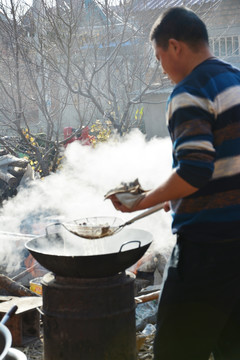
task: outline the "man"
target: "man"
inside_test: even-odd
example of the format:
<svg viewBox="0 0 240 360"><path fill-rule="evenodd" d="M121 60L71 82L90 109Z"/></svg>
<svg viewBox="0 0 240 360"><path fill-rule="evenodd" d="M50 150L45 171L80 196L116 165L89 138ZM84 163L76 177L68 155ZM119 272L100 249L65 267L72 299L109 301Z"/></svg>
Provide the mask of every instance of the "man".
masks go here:
<svg viewBox="0 0 240 360"><path fill-rule="evenodd" d="M165 272L165 279L159 303L157 327L154 349L154 360L208 360L212 352L216 360L240 360L240 198L240 71L213 57L208 44L208 35L205 24L191 11L182 7L176 7L169 10L154 24L150 36L157 58L160 62L164 71L176 85L168 101L167 108L168 127L173 146L173 171L169 178L155 189L149 192L131 211L117 200L116 196L110 197L116 209L126 212L140 210L151 207L161 202L165 202L165 211L172 209L172 232L177 235L177 241Z"/></svg>

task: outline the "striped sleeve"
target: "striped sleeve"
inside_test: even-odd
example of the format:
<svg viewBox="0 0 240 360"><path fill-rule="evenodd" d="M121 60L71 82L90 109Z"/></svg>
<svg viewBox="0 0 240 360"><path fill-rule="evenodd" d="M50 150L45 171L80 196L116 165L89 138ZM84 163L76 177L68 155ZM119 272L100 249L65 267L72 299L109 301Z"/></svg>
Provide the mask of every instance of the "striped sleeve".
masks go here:
<svg viewBox="0 0 240 360"><path fill-rule="evenodd" d="M199 188L206 184L212 176L214 168L215 152L213 144L212 124L214 120L214 110L212 101L190 94L187 91L172 97L168 104L168 108L169 128L173 143L173 156L175 160L173 166L181 177L193 186Z"/></svg>

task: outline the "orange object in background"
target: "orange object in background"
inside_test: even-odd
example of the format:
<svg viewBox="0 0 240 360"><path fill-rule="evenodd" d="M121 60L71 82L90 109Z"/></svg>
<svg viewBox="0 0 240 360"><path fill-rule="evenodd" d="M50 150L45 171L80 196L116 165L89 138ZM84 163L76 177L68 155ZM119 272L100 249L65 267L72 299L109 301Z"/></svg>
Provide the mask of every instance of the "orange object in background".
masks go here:
<svg viewBox="0 0 240 360"><path fill-rule="evenodd" d="M43 267L35 260L31 254L29 254L27 258L24 261L25 266L26 268L33 278L35 278L43 276L45 273L46 275L47 270Z"/></svg>
<svg viewBox="0 0 240 360"><path fill-rule="evenodd" d="M128 269L130 271L136 275L137 275L138 270L142 264L143 265L146 261L147 263L153 256L153 254L151 253L145 253L142 258L141 258L136 262L138 263L136 263Z"/></svg>

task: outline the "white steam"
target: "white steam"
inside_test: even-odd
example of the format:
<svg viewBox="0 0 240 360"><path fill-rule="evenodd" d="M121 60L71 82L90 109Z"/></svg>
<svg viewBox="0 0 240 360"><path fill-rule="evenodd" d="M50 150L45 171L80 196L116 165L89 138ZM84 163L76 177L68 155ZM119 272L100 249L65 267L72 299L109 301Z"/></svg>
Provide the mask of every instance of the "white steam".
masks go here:
<svg viewBox="0 0 240 360"><path fill-rule="evenodd" d="M144 189L151 189L161 183L168 175L171 169L171 143L169 138L159 139L155 138L147 142L144 136L139 131L135 130L125 137L112 140L108 142L99 144L94 148L87 146L82 146L77 141L67 147L62 169L56 173L41 180L35 180L29 188L21 189L15 197L5 202L1 211L0 224L1 231L16 233L22 232L36 234L44 234L46 224L55 219L65 219L72 220L92 216L111 216L121 218L123 222L137 215L136 213L121 213L116 211L109 200L104 201L104 194L121 183L132 181L137 178ZM153 234L154 240L152 246L164 254L168 254L175 240L171 233L171 218L170 213L166 213L162 210L132 224L129 228L135 228L147 230ZM1 251L0 264L7 255ZM11 240L6 247L11 254ZM20 259L16 259L16 264Z"/></svg>

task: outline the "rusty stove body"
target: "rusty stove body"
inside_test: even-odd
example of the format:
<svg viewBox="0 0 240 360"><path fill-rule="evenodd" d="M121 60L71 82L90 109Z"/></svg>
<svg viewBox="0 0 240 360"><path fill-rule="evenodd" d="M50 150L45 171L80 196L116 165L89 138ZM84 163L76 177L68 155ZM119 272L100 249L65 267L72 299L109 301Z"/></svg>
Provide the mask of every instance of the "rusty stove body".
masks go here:
<svg viewBox="0 0 240 360"><path fill-rule="evenodd" d="M134 278L123 272L114 276L95 279L84 279L55 276L52 272L45 275L42 282L43 288L43 310L44 316L43 320L44 338L44 360L128 360L136 360L136 354L135 301L134 298Z"/></svg>

